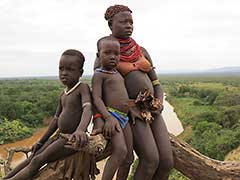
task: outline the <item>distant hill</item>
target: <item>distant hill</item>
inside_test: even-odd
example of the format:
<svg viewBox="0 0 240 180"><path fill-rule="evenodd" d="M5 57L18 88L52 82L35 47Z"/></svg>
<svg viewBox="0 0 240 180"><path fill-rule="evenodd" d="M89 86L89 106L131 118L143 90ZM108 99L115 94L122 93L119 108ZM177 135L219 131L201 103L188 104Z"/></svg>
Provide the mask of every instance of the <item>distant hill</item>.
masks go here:
<svg viewBox="0 0 240 180"><path fill-rule="evenodd" d="M240 67L222 67L224 68L210 69L205 72L212 73L217 73L232 74L240 74Z"/></svg>
<svg viewBox="0 0 240 180"><path fill-rule="evenodd" d="M217 76L240 76L240 66L237 66L233 67L226 67L213 69L201 70L163 70L159 72L158 73L158 74L163 75L183 75L190 76L188 75L199 76L206 76L210 75ZM28 76L24 77L0 77L0 80L9 80L26 79L49 79L58 80L58 76ZM88 79L92 77L92 75L85 75L82 77Z"/></svg>
<svg viewBox="0 0 240 180"><path fill-rule="evenodd" d="M198 75L202 76L207 75L227 75L240 76L240 67L236 66L237 67L226 67L213 69L201 70L189 70L177 71L179 70L172 71L174 70L168 71L163 71L159 72L159 74L168 75L172 75L176 74L183 75Z"/></svg>

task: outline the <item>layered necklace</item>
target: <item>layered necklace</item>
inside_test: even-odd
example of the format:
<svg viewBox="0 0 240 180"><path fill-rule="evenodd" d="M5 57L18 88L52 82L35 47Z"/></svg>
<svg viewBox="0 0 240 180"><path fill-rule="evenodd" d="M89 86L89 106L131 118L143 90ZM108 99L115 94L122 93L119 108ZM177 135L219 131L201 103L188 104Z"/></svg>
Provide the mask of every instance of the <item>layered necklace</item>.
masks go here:
<svg viewBox="0 0 240 180"><path fill-rule="evenodd" d="M67 90L67 86L64 90L65 95L68 95L76 89L81 83L80 79L79 82L75 84L76 85L69 90Z"/></svg>

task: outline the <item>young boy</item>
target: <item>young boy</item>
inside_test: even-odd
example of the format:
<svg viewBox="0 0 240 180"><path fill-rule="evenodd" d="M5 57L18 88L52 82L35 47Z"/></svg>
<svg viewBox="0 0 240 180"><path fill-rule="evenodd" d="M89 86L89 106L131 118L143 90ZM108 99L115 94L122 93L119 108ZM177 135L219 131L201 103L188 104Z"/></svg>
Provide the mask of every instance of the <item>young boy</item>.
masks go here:
<svg viewBox="0 0 240 180"><path fill-rule="evenodd" d="M83 71L83 67L85 59L81 52L74 50L65 50L60 59L59 66L59 78L62 83L66 88L61 95L56 113L47 131L40 140L32 148L32 155L25 161L18 166L3 179L14 180L26 180L32 178L44 164L52 162L70 155L76 152L76 151L70 148L67 148L64 146L68 140L70 141L74 141L76 148L85 146L88 142L88 137L85 132L89 123L91 119L92 114L91 103L91 96L89 86L86 84L81 82L79 79L82 75ZM64 138L61 134L71 134L69 139ZM49 137L57 130L57 134L52 138Z"/></svg>
<svg viewBox="0 0 240 180"><path fill-rule="evenodd" d="M102 117L105 121L104 129L103 132L105 136L109 137L112 144L112 153L105 166L102 178L102 180L112 180L115 173L125 159L130 156L133 156L132 137L131 129L129 124L127 115L128 113L128 102L129 100L127 91L125 87L124 80L120 74L115 68L117 66L120 56L120 45L118 41L112 37L108 36L100 39L97 44L98 46L98 51L97 56L100 60L101 64L101 67L96 69L93 76L92 83L92 87L93 101L95 106ZM118 177L122 179L126 179L126 177L121 177L121 173L124 174L129 174L118 171ZM121 167L122 171L124 171Z"/></svg>

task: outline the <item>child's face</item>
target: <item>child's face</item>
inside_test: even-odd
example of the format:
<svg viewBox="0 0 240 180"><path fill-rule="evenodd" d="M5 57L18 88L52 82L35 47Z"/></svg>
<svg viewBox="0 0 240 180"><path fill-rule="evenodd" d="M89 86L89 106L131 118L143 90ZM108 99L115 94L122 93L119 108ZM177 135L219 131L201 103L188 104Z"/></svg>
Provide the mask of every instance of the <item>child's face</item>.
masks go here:
<svg viewBox="0 0 240 180"><path fill-rule="evenodd" d="M103 42L101 42L99 54L99 56L101 63L102 67L106 69L112 69L116 67L119 61L120 57L120 45L117 41L107 40L103 40Z"/></svg>
<svg viewBox="0 0 240 180"><path fill-rule="evenodd" d="M59 65L59 78L62 83L68 87L74 86L79 80L79 79L81 76L83 71L82 69L79 61L80 61L77 56L63 55L60 60Z"/></svg>

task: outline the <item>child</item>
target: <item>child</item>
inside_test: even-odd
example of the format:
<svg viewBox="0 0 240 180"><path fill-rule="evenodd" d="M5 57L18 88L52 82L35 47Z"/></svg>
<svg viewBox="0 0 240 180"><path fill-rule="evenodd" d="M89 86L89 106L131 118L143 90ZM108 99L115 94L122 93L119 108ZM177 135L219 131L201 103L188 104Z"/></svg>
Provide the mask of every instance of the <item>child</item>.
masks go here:
<svg viewBox="0 0 240 180"><path fill-rule="evenodd" d="M98 51L97 56L100 60L101 64L101 67L96 69L93 76L92 83L92 88L93 100L94 104L104 120L105 120L104 131L103 130L104 135L110 138L112 145L112 153L105 166L102 178L102 180L112 180L115 173L125 159L130 156L133 156L132 137L131 129L129 124L127 115L128 113L128 100L129 102L128 94L125 87L124 80L117 70L114 68L117 66L120 56L120 45L118 41L112 37L109 36L101 38L98 42ZM126 177L121 177L121 173L124 174L129 174L128 173L119 172L121 179L126 179Z"/></svg>
<svg viewBox="0 0 240 180"><path fill-rule="evenodd" d="M25 161L18 166L3 179L14 180L26 180L32 178L44 164L52 162L71 155L77 151L70 148L63 147L68 140L60 134L71 134L69 140L70 141L74 141L76 148L85 146L88 142L88 137L85 132L90 121L92 115L90 90L88 84L82 83L79 79L82 75L83 71L83 67L85 59L81 52L74 50L69 49L65 51L62 55L59 64L59 79L66 87L65 91L61 94L57 110L55 115L47 131L40 140L32 148L32 155ZM57 130L57 134L52 138L49 137Z"/></svg>

